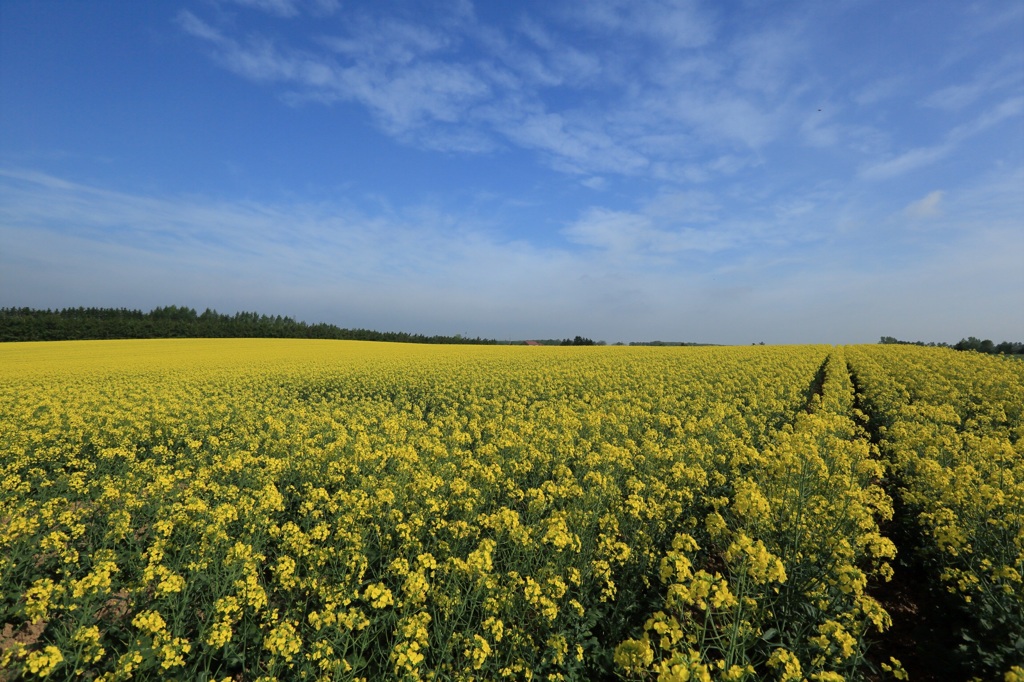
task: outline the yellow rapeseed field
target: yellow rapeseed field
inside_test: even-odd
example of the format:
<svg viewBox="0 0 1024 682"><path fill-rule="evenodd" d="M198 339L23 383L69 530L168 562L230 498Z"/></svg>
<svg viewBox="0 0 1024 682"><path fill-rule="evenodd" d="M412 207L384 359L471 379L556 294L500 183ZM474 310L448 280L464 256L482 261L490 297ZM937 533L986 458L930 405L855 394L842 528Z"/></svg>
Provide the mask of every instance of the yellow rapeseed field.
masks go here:
<svg viewBox="0 0 1024 682"><path fill-rule="evenodd" d="M448 346L331 341L246 339L21 343L0 345L0 680L40 677L55 679L341 680L422 679L845 680L869 675L868 651L892 623L871 589L892 577L896 547L882 530L893 516L893 492L906 502L941 582L978 615L978 632L995 632L981 652L994 670L1024 679L1008 629L1021 625L1024 364L937 349L854 347L597 348ZM887 675L905 677L898 660L880 663Z"/></svg>

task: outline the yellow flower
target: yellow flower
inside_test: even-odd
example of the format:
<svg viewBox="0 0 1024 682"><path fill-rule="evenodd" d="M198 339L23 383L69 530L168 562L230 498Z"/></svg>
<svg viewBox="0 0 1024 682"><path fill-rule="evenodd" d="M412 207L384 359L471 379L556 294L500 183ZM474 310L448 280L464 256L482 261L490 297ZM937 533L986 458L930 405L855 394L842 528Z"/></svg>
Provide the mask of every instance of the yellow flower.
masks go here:
<svg viewBox="0 0 1024 682"><path fill-rule="evenodd" d="M156 588L156 594L160 596L165 596L181 592L185 585L185 581L183 577L174 573L167 571L161 578Z"/></svg>
<svg viewBox="0 0 1024 682"><path fill-rule="evenodd" d="M155 635L164 633L166 629L166 623L162 617L158 612L151 610L147 610L139 613L133 618L132 623L135 627L145 632Z"/></svg>
<svg viewBox="0 0 1024 682"><path fill-rule="evenodd" d="M798 659L793 653L783 647L775 649L767 662L768 666L776 671L781 682L795 682L802 679L802 669Z"/></svg>
<svg viewBox="0 0 1024 682"><path fill-rule="evenodd" d="M184 656L191 651L191 645L183 638L173 638L160 648L161 666L165 670L186 664Z"/></svg>
<svg viewBox="0 0 1024 682"><path fill-rule="evenodd" d="M54 583L52 579L43 578L34 582L32 586L24 592L25 608L25 614L29 620L46 620L54 598L62 592L62 588Z"/></svg>
<svg viewBox="0 0 1024 682"><path fill-rule="evenodd" d="M482 668L487 658L491 653L491 649L488 641L479 635L474 635L471 641L471 645L465 649L464 654L471 662L473 669L478 670Z"/></svg>
<svg viewBox="0 0 1024 682"><path fill-rule="evenodd" d="M101 635L98 626L82 626L77 629L72 637L72 641L83 648L82 658L88 663L95 663L102 659L105 653L105 649L100 644Z"/></svg>
<svg viewBox="0 0 1024 682"><path fill-rule="evenodd" d="M283 588L289 589L294 587L299 583L295 576L296 564L295 560L291 556L283 555L278 558L275 569L277 579Z"/></svg>
<svg viewBox="0 0 1024 682"><path fill-rule="evenodd" d="M363 593L363 599L369 602L372 607L378 609L386 608L394 603L393 595L389 589L381 583L372 583L366 587Z"/></svg>
<svg viewBox="0 0 1024 682"><path fill-rule="evenodd" d="M562 665L568 652L568 643L564 635L560 634L556 634L548 638L547 643L548 647L552 650L553 654L552 659L555 665Z"/></svg>
<svg viewBox="0 0 1024 682"><path fill-rule="evenodd" d="M902 663L894 657L890 657L889 662L882 662L881 665L882 670L891 674L896 680L908 680L909 676L903 667ZM1016 680L1012 679L1008 674L1005 682L1024 682L1024 675Z"/></svg>
<svg viewBox="0 0 1024 682"><path fill-rule="evenodd" d="M494 617L489 617L483 621L483 628L490 633L495 642L501 642L504 632L504 624L502 620Z"/></svg>
<svg viewBox="0 0 1024 682"><path fill-rule="evenodd" d="M32 673L41 677L45 677L51 674L64 659L60 650L56 646L50 645L45 647L42 651L35 651L30 653L26 660L26 668Z"/></svg>
<svg viewBox="0 0 1024 682"><path fill-rule="evenodd" d="M264 639L263 646L273 655L282 657L286 661L290 662L293 658L302 648L302 641L294 624L287 620L281 622L270 631Z"/></svg>
<svg viewBox="0 0 1024 682"><path fill-rule="evenodd" d="M207 632L204 642L210 647L214 649L218 649L226 645L232 639L232 624L228 621L220 621L213 624Z"/></svg>
<svg viewBox="0 0 1024 682"><path fill-rule="evenodd" d="M425 602L429 588L429 583L425 577L420 572L412 572L407 575L402 587L402 592L406 602L410 604L418 605Z"/></svg>

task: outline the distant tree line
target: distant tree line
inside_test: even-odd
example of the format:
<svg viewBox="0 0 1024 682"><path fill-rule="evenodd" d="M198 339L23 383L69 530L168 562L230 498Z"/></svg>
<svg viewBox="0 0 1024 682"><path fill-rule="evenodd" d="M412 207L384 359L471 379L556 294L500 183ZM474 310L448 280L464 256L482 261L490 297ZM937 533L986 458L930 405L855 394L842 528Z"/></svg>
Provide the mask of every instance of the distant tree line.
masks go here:
<svg viewBox="0 0 1024 682"><path fill-rule="evenodd" d="M593 346L597 344L592 340L578 335L571 339L565 339L559 344L562 346Z"/></svg>
<svg viewBox="0 0 1024 682"><path fill-rule="evenodd" d="M955 344L940 342L903 341L890 336L881 336L880 344L892 344L913 345L935 347L945 347L963 351L973 351L992 354L1024 354L1024 342L1015 342L1005 341L997 344L988 339L982 340L973 336L963 339Z"/></svg>
<svg viewBox="0 0 1024 682"><path fill-rule="evenodd" d="M239 312L232 315L222 314L208 308L200 315L193 308L173 306L155 308L147 314L139 310L103 308L66 308L58 310L39 310L28 308L0 308L0 341L36 341L163 338L297 338L382 341L423 343L478 344L496 344L495 340L475 337L412 334L403 332L381 332L364 329L348 329L325 323L309 324L289 317L271 316L254 312Z"/></svg>
<svg viewBox="0 0 1024 682"><path fill-rule="evenodd" d="M563 346L602 346L607 344L603 341L594 341L588 338L577 335L574 339L556 339L537 339L529 341L523 341L517 342L517 345Z"/></svg>
<svg viewBox="0 0 1024 682"><path fill-rule="evenodd" d="M661 341L657 339L653 341L635 342L629 342L629 346L701 346L718 345L716 344L711 344L691 342Z"/></svg>

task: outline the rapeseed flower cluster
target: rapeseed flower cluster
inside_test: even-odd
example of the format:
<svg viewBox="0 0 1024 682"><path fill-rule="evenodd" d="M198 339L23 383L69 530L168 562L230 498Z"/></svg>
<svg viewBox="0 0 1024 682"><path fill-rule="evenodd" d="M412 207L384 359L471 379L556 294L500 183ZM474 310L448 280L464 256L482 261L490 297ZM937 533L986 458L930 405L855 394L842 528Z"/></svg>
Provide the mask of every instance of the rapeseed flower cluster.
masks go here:
<svg viewBox="0 0 1024 682"><path fill-rule="evenodd" d="M889 346L851 351L851 365L881 439L882 448L919 538L912 548L959 605L967 664L987 677L1012 676L1024 653L1024 528L1024 365L1010 358L956 352L949 349Z"/></svg>
<svg viewBox="0 0 1024 682"><path fill-rule="evenodd" d="M635 679L854 679L863 673L867 637L887 629L889 617L867 592L890 575L894 547L878 527L893 511L882 484L887 471L860 426L847 366L875 352L819 346L780 348L556 348L444 347L327 341L170 340L7 345L0 347L0 618L5 627L0 669L14 677L322 679L588 679L615 675ZM938 544L978 560L943 579L978 596L979 585L1018 585L1021 568L966 544L971 531L938 507L928 509ZM969 402L974 434L1021 417L1013 403L988 410ZM981 474L983 506L1009 512L1013 490Z"/></svg>

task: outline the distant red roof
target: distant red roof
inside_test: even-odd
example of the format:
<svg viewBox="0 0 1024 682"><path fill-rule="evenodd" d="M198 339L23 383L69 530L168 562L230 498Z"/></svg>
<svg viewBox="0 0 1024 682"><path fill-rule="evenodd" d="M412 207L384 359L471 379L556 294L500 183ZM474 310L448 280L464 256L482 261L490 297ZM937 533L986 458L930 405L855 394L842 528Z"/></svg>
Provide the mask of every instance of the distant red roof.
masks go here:
<svg viewBox="0 0 1024 682"><path fill-rule="evenodd" d="M528 346L540 346L541 344L536 341L528 340L523 343Z"/></svg>

